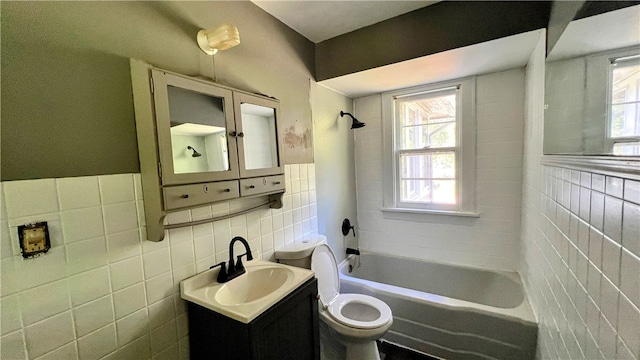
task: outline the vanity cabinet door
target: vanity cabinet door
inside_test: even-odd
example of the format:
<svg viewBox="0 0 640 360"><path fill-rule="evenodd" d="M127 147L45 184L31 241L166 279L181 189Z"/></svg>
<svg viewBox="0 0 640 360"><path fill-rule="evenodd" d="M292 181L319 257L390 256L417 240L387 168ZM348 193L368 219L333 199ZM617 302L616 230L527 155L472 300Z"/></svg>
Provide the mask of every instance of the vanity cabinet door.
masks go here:
<svg viewBox="0 0 640 360"><path fill-rule="evenodd" d="M283 168L280 149L281 145L277 123L280 115L278 102L260 97L234 91L234 104L236 120L236 132L240 178L246 178L282 174Z"/></svg>
<svg viewBox="0 0 640 360"><path fill-rule="evenodd" d="M152 73L153 80L158 142L161 166L162 186L237 179L239 174L235 139L228 136L236 133L233 111L233 98L232 91L205 82L179 76L154 69Z"/></svg>

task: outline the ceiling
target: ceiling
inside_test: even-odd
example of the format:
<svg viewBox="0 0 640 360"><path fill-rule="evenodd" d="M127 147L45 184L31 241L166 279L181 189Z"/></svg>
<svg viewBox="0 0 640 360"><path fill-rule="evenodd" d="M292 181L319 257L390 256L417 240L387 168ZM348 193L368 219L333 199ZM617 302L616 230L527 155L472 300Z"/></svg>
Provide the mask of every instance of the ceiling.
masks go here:
<svg viewBox="0 0 640 360"><path fill-rule="evenodd" d="M415 1L317 1L308 0L290 1L266 0L252 0L252 2L311 41L316 43L386 20L438 2L421 0Z"/></svg>
<svg viewBox="0 0 640 360"><path fill-rule="evenodd" d="M636 5L573 21L569 24L547 57L547 61L552 61L580 56L615 49L619 49L640 45L640 5Z"/></svg>
<svg viewBox="0 0 640 360"><path fill-rule="evenodd" d="M352 98L413 86L515 68L525 66L541 34L540 30L512 36L405 61L325 80L318 82L322 85ZM251 1L311 41L317 43L433 4L440 1L310 1L306 0L294 1L254 0Z"/></svg>
<svg viewBox="0 0 640 360"><path fill-rule="evenodd" d="M544 30L536 30L482 43L455 49L372 69L321 81L320 84L353 98L404 88L443 81L522 67L526 65Z"/></svg>

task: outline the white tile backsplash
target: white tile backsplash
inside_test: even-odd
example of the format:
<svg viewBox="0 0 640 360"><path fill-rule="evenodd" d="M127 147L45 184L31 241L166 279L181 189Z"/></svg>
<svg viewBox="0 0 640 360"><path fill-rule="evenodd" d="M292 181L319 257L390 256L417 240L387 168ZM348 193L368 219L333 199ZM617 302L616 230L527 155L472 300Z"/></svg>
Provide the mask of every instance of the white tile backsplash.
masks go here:
<svg viewBox="0 0 640 360"><path fill-rule="evenodd" d="M26 359L24 339L23 331L21 330L4 336L0 337L0 358L5 359Z"/></svg>
<svg viewBox="0 0 640 360"><path fill-rule="evenodd" d="M133 174L121 174L117 175L99 176L99 178L102 200L102 204L112 204L124 202L131 202L137 199L134 190Z"/></svg>
<svg viewBox="0 0 640 360"><path fill-rule="evenodd" d="M5 182L3 187L7 214L8 219L17 218L39 214L45 214L59 211L58 199L55 179L41 179L37 180Z"/></svg>
<svg viewBox="0 0 640 360"><path fill-rule="evenodd" d="M35 358L60 347L74 340L75 337L71 312L70 310L61 314L50 317L42 321L24 328L27 352L29 358Z"/></svg>
<svg viewBox="0 0 640 360"><path fill-rule="evenodd" d="M60 213L63 229L65 243L70 243L95 238L104 234L104 228L102 207L94 207L64 211Z"/></svg>
<svg viewBox="0 0 640 360"><path fill-rule="evenodd" d="M106 235L109 262L115 262L136 256L139 256L141 252L140 243L140 237L138 229L133 229L127 231Z"/></svg>
<svg viewBox="0 0 640 360"><path fill-rule="evenodd" d="M22 326L20 312L20 301L18 295L13 295L1 298L0 299L0 319L2 320L0 323L0 335L5 335L15 331L21 329Z"/></svg>
<svg viewBox="0 0 640 360"><path fill-rule="evenodd" d="M133 257L126 260L123 260L109 265L110 269L110 275L112 290L116 291L143 281L144 277L143 274L142 261L141 257Z"/></svg>
<svg viewBox="0 0 640 360"><path fill-rule="evenodd" d="M37 358L36 360L50 360L71 359L78 359L77 347L75 342L71 342L53 351L42 356Z"/></svg>
<svg viewBox="0 0 640 360"><path fill-rule="evenodd" d="M136 203L132 201L128 202L107 205L103 205L105 229L107 233L115 233L138 228Z"/></svg>
<svg viewBox="0 0 640 360"><path fill-rule="evenodd" d="M108 256L104 237L82 241L66 245L65 247L67 251L67 270L68 274L75 274L102 266L108 264Z"/></svg>
<svg viewBox="0 0 640 360"><path fill-rule="evenodd" d="M67 286L67 279L62 280L50 283L34 288L25 291L19 294L20 309L23 321L25 325L29 325L70 309L69 292Z"/></svg>
<svg viewBox="0 0 640 360"><path fill-rule="evenodd" d="M272 258L274 249L294 240L294 225L299 236L317 230L317 220L314 164L285 165L285 178L298 181L296 189L288 187L283 199L285 209L263 209L222 221L168 231L163 242L146 241L144 223L139 220L142 207L140 174L125 174L4 182L0 183L1 201L1 288L0 292L2 359L115 359L188 358L188 345L185 303L179 296L179 281L228 258L228 246L232 236L244 236L249 241L256 258ZM17 226L28 222L49 221L52 248L45 255L32 259L22 259L17 242ZM245 208L256 199L225 202L170 214L167 223L205 219ZM299 201L297 209L291 205L294 194ZM293 211L301 215L293 219Z"/></svg>
<svg viewBox="0 0 640 360"><path fill-rule="evenodd" d="M640 181L636 181L628 179L626 179L624 183L624 199L627 201L637 203L635 204L640 204Z"/></svg>
<svg viewBox="0 0 640 360"><path fill-rule="evenodd" d="M622 245L632 253L639 257L640 257L640 205L629 202L625 202L623 206L623 222L622 241Z"/></svg>
<svg viewBox="0 0 640 360"><path fill-rule="evenodd" d="M109 269L106 265L102 267L79 274L68 278L68 283L71 302L73 306L81 305L85 303L111 293L111 290L109 276Z"/></svg>
<svg viewBox="0 0 640 360"><path fill-rule="evenodd" d="M105 296L101 298L73 309L73 314L76 332L77 336L81 337L114 322L113 305L111 296Z"/></svg>
<svg viewBox="0 0 640 360"><path fill-rule="evenodd" d="M142 336L144 334L148 334L148 320L147 309L142 309L121 319L116 322L117 336L118 344L123 345L127 344Z"/></svg>
<svg viewBox="0 0 640 360"><path fill-rule="evenodd" d="M78 350L81 360L97 360L117 349L115 329L114 323L109 325L83 337L78 338L77 342L78 344Z"/></svg>
<svg viewBox="0 0 640 360"><path fill-rule="evenodd" d="M100 190L97 177L73 177L71 178L62 178L57 180L56 183L58 191L60 210L63 211L86 208L101 206Z"/></svg>

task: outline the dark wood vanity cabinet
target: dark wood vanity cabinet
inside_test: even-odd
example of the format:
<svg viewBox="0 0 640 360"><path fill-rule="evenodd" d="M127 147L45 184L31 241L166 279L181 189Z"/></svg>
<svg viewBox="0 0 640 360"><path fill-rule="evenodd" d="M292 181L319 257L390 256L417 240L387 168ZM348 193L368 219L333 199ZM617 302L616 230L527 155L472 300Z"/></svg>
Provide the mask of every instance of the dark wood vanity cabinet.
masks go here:
<svg viewBox="0 0 640 360"><path fill-rule="evenodd" d="M317 280L312 278L248 324L243 323L188 301L190 356L191 360L210 359L241 360L320 360L317 293Z"/></svg>

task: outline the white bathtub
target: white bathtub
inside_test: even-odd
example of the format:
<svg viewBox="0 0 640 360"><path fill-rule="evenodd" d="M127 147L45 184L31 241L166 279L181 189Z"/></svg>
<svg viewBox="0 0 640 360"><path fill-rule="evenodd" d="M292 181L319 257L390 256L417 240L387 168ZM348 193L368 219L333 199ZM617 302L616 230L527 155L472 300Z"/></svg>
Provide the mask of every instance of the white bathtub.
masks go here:
<svg viewBox="0 0 640 360"><path fill-rule="evenodd" d="M509 359L526 360L535 358L537 326L518 274L514 272L502 272L430 262L368 252L361 252L360 265L349 272L349 266L354 260L342 262L340 266L341 293L361 293L376 297L386 302L393 311L394 322L389 332L384 336L383 340L433 356L445 359Z"/></svg>

